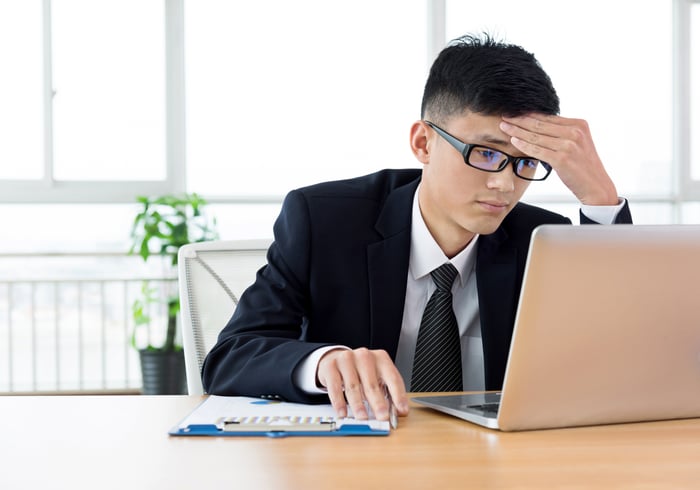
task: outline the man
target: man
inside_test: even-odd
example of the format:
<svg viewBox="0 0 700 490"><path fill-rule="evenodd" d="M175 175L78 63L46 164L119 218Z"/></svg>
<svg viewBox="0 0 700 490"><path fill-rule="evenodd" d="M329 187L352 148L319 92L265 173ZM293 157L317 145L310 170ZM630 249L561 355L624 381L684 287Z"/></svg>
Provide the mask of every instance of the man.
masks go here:
<svg viewBox="0 0 700 490"><path fill-rule="evenodd" d="M581 203L581 223L631 222L630 212L599 160L585 121L559 117L559 100L550 80L533 56L520 48L485 37L465 36L448 45L434 62L425 87L420 118L410 129L411 150L422 165L422 170L386 170L354 179L319 184L289 192L274 227L274 241L268 252L268 265L259 272L255 282L242 296L238 307L202 366L204 387L211 394L281 397L290 401L313 402L330 400L339 416L345 416L349 406L356 418L366 419L365 402L380 420L388 419L387 391L401 416L409 412L406 390L419 383L417 346L423 313L437 287L430 272L448 261L458 274L451 288L452 345L457 345L450 376L457 379L457 389L501 389L530 236L536 226L547 223L571 224L568 218L518 202L531 181L544 179L553 170ZM440 367L426 378L448 370Z"/></svg>

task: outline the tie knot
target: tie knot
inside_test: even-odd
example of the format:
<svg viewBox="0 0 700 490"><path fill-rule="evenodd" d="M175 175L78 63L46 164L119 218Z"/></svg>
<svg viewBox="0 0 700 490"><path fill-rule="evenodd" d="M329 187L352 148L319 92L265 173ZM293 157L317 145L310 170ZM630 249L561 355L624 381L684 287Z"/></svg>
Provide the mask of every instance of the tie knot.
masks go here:
<svg viewBox="0 0 700 490"><path fill-rule="evenodd" d="M438 290L441 291L447 292L451 291L452 285L458 272L456 268L449 262L448 262L432 271L431 275L435 283Z"/></svg>

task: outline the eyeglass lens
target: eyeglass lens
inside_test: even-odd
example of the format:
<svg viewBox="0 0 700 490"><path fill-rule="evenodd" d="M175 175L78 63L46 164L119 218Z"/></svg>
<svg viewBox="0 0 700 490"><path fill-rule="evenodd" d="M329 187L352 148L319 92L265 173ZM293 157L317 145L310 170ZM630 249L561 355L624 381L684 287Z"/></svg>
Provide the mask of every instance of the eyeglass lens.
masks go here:
<svg viewBox="0 0 700 490"><path fill-rule="evenodd" d="M468 163L474 167L488 171L496 171L503 168L507 164L508 156L498 151L485 147L475 146L470 150ZM517 158L516 161L515 171L517 175L530 179L536 180L545 178L549 171L539 160L528 158Z"/></svg>

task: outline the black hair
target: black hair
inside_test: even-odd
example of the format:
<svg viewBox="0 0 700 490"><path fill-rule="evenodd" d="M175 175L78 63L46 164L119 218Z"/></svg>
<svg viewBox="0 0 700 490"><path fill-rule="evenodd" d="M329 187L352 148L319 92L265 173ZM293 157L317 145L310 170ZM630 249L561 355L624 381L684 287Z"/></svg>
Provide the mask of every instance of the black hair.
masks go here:
<svg viewBox="0 0 700 490"><path fill-rule="evenodd" d="M432 65L424 90L421 108L421 118L428 116L438 121L468 111L489 115L519 116L532 112L551 114L559 114L559 99L550 79L534 56L519 46L495 40L486 33L480 37L470 34L455 39L442 50Z"/></svg>

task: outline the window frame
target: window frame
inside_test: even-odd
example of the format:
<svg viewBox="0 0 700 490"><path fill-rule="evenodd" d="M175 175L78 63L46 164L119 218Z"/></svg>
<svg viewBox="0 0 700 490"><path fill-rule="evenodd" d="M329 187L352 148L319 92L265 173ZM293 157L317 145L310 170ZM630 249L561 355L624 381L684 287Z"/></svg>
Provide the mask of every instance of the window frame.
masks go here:
<svg viewBox="0 0 700 490"><path fill-rule="evenodd" d="M53 178L53 98L54 94L53 81L51 0L42 0L43 63L43 143L44 147L43 177L39 179L0 179L0 203L42 203L107 203L134 202L138 195L156 195L185 192L186 186L185 157L185 112L184 108L185 86L184 63L184 0L165 0L165 47L166 146L165 150L166 164L166 179L143 181L137 180L85 181L57 180Z"/></svg>
<svg viewBox="0 0 700 490"><path fill-rule="evenodd" d="M673 137L673 160L674 164L672 171L676 180L676 187L675 191L676 203L700 200L700 180L692 178L691 145L691 107L688 102L693 95L700 96L700 90L693 94L691 83L691 62L692 56L690 43L691 37L691 8L693 4L700 5L700 0L673 0L673 116L674 120ZM678 218L679 211L675 211Z"/></svg>
<svg viewBox="0 0 700 490"><path fill-rule="evenodd" d="M26 204L31 203L133 203L137 195L156 195L185 192L187 188L186 175L185 62L184 31L185 27L184 0L165 0L165 50L166 84L165 88L166 106L166 179L154 181L58 181L52 178L53 170L52 150L53 144L52 111L51 0L42 0L43 49L44 157L44 175L42 179L26 180L0 179L0 203ZM673 222L682 222L682 204L700 200L700 180L692 180L690 159L691 117L688 101L691 95L690 78L690 9L692 4L699 4L700 0L672 0L673 18L673 92L672 113L673 127L672 188L669 194L625 196L638 203L669 203L673 210ZM446 0L426 0L426 39L428 58L425 62L427 68L446 42ZM253 203L264 204L281 202L283 196L262 195L256 196L212 196L211 202L230 203ZM569 203L569 196L538 196L537 203Z"/></svg>

